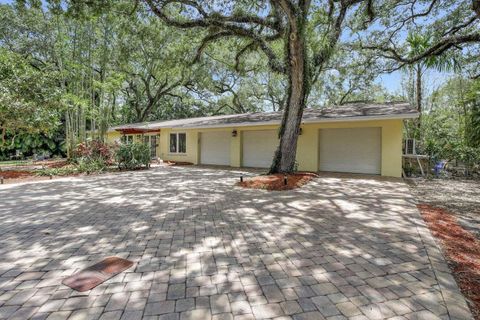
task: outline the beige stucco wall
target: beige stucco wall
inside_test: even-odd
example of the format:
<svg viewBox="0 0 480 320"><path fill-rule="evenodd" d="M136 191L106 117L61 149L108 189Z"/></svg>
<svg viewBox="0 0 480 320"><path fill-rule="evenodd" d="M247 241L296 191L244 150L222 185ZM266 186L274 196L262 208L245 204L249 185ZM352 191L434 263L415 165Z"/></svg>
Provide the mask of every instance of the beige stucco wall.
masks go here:
<svg viewBox="0 0 480 320"><path fill-rule="evenodd" d="M319 139L320 129L325 128L349 128L372 127L380 127L382 132L381 153L382 158L381 167L381 176L401 177L402 140L403 120L377 120L372 121L331 122L326 123L306 124L302 125L302 135L299 136L297 150L297 155L298 169L304 171L318 171L319 163ZM259 130L278 129L278 126L266 125L268 126L253 126L205 129L188 129L184 130L176 129L162 129L160 133L159 145L157 153L161 159L166 160L192 162L190 163L199 164L199 133L210 131L228 131L230 135L233 130L237 130L237 137L231 136L230 155L230 165L233 167L241 167L242 155L242 131L253 130ZM187 141L187 152L184 154L173 154L169 152L169 134L175 132L182 133L186 133ZM120 133L115 133L108 136L109 141L120 138Z"/></svg>
<svg viewBox="0 0 480 320"><path fill-rule="evenodd" d="M107 142L112 143L116 142L120 142L121 136L120 132L117 131L107 132Z"/></svg>
<svg viewBox="0 0 480 320"><path fill-rule="evenodd" d="M403 120L378 120L376 121L334 122L302 125L303 132L298 141L297 156L297 160L300 170L317 171L319 166L319 130L323 128L349 128L372 127L380 127L382 132L381 140L381 155L382 159L381 168L381 176L401 177L402 167L402 150Z"/></svg>
<svg viewBox="0 0 480 320"><path fill-rule="evenodd" d="M160 150L159 157L164 160L187 162L198 164L198 149L199 151L198 142L198 130L188 130L166 129L162 129L160 133ZM179 153L170 153L169 148L169 142L170 133L186 133L186 153L183 154Z"/></svg>

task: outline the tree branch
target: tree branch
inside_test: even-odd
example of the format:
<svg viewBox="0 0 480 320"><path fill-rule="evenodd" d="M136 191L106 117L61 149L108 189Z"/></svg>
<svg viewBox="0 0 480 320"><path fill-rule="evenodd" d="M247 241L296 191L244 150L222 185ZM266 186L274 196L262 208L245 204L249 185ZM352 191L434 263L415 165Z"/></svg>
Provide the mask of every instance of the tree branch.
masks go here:
<svg viewBox="0 0 480 320"><path fill-rule="evenodd" d="M438 0L433 0L425 11L415 14L414 11L414 6L416 5L417 1L418 0L414 0L411 2L404 5L406 5L410 4L410 6L409 10L412 14L408 16L400 21L395 23L391 25L386 28L385 32L396 25L399 24L390 35L389 38L390 42L393 38L408 22L413 21L417 18L427 16L433 9Z"/></svg>
<svg viewBox="0 0 480 320"><path fill-rule="evenodd" d="M462 29L467 27L477 20L480 17L474 16L473 17L469 19L469 20L462 24L457 25L453 27L443 34L443 37L454 34Z"/></svg>
<svg viewBox="0 0 480 320"><path fill-rule="evenodd" d="M237 53L235 59L236 63L235 61L234 69L237 71L240 71L240 61L241 57L249 51L253 50L255 46L255 42L251 41L253 42L251 42L239 51Z"/></svg>
<svg viewBox="0 0 480 320"><path fill-rule="evenodd" d="M476 32L466 35L452 36L446 37L442 39L423 52L409 58L404 56L395 49L391 47L382 46L378 45L370 46L359 46L363 49L379 51L381 52L379 55L384 58L400 62L402 66L408 64L412 64L417 62L427 57L434 56L438 56L452 47L456 47L461 44L470 43L475 43L480 42L480 32Z"/></svg>
<svg viewBox="0 0 480 320"><path fill-rule="evenodd" d="M254 42L258 47L268 58L270 67L273 71L283 73L285 72L285 66L267 43L281 38L284 32L279 17L273 20L259 16L245 15L235 13L230 16L225 16L214 12L209 15L197 1L187 0L144 0L149 6L154 14L156 15L169 25L179 28L187 29L190 28L216 29L215 33L209 35L204 38L198 50L194 61L197 62L202 52L209 43L223 37L237 36L237 37L249 39ZM176 19L172 19L165 11L167 5L177 3L193 8L199 13L200 17L183 21ZM265 32L263 28L255 29L259 27L265 27L271 30Z"/></svg>
<svg viewBox="0 0 480 320"><path fill-rule="evenodd" d="M329 58L333 52L333 50L337 43L341 33L342 29L342 25L349 7L350 6L357 2L355 1L349 1L351 2L342 3L339 13L335 20L333 30L331 30L328 36L327 46L323 48L320 52L316 53L313 60L315 66L321 70L324 64ZM334 4L332 1L330 4L329 15L333 15L334 8Z"/></svg>
<svg viewBox="0 0 480 320"><path fill-rule="evenodd" d="M229 37L234 35L231 32L227 31L221 31L207 36L203 39L200 45L197 49L197 50L193 63L197 63L200 59L203 52L208 45L208 44L217 40L224 37Z"/></svg>

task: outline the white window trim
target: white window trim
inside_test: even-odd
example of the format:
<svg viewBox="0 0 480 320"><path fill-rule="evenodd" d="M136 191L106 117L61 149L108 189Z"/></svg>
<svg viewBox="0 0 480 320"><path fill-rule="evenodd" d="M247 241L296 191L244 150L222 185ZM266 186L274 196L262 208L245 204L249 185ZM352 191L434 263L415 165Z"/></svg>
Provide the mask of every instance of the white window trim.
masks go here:
<svg viewBox="0 0 480 320"><path fill-rule="evenodd" d="M169 154L180 155L185 155L187 152L187 145L186 132L171 132L169 135L169 142L168 146L169 150ZM180 143L179 135L181 134L185 134L185 152L179 152L179 141ZM172 152L170 148L171 142L170 144L171 135L176 135L176 152Z"/></svg>
<svg viewBox="0 0 480 320"><path fill-rule="evenodd" d="M135 141L135 136L131 134L127 134L123 136L125 137L125 138L123 143L128 144L134 143Z"/></svg>

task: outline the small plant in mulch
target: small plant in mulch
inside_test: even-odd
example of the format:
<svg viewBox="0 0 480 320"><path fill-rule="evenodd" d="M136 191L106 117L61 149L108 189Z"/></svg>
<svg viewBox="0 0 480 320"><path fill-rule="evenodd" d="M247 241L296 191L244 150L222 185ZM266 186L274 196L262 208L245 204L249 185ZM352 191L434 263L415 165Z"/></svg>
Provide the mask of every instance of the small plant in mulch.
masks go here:
<svg viewBox="0 0 480 320"><path fill-rule="evenodd" d="M464 229L458 222L454 215L445 210L428 205L422 204L418 206L423 217L434 236L440 240L442 248L452 270L454 276L462 292L470 302L469 304L475 319L480 319L480 241L470 232Z"/></svg>
<svg viewBox="0 0 480 320"><path fill-rule="evenodd" d="M76 165L66 165L66 166L50 168L41 169L39 170L35 170L34 173L37 176L45 176L75 176L80 174L81 173L78 169Z"/></svg>
<svg viewBox="0 0 480 320"><path fill-rule="evenodd" d="M309 172L297 172L292 174L279 174L263 175L250 178L244 178L244 182L238 182L236 185L246 188L261 189L273 191L277 191L290 190L298 188L304 185L314 178L319 176L317 174ZM286 185L285 182L285 177L286 179Z"/></svg>

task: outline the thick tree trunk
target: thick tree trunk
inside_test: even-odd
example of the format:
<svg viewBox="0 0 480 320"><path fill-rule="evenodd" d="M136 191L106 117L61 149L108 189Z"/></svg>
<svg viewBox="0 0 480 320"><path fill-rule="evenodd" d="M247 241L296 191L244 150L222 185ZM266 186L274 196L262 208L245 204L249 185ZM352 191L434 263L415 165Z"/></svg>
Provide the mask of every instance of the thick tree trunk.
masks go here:
<svg viewBox="0 0 480 320"><path fill-rule="evenodd" d="M143 110L139 115L138 120L140 122L144 122L151 113L151 111L154 105L156 104L157 100L149 100L147 103L147 104Z"/></svg>
<svg viewBox="0 0 480 320"><path fill-rule="evenodd" d="M480 18L480 0L472 0L472 8L478 17Z"/></svg>
<svg viewBox="0 0 480 320"><path fill-rule="evenodd" d="M288 70L288 90L287 103L285 107L279 134L280 138L279 146L276 150L270 170L270 173L289 173L295 171L295 166L297 143L303 112L305 106L308 89L308 78L307 60L304 39L304 32L303 27L300 23L292 24L290 28L289 39L287 44Z"/></svg>
<svg viewBox="0 0 480 320"><path fill-rule="evenodd" d="M0 124L1 131L0 135L1 137L1 141L0 146L2 146L2 148L5 144L6 136L6 129L7 128L3 127L3 123L1 126Z"/></svg>

